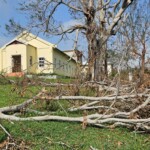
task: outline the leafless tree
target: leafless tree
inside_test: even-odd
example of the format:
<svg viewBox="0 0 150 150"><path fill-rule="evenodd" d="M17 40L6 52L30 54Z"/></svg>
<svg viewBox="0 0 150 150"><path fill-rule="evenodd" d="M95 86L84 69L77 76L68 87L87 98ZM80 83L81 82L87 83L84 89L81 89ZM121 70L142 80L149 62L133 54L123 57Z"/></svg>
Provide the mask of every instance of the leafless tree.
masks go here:
<svg viewBox="0 0 150 150"><path fill-rule="evenodd" d="M88 80L101 80L103 64L106 56L106 48L105 44L108 39L111 35L115 35L118 30L118 24L122 17L125 11L129 6L133 0L43 0L45 1L37 0L33 0L29 1L24 1L20 6L20 10L28 15L29 21L28 26L28 30L36 31L39 32L43 32L50 35L60 35L62 39L67 33L71 33L77 30L79 30L84 34L86 39L87 39L88 45ZM79 23L73 25L67 28L63 28L62 24L55 18L55 13L62 5L67 8L68 12L73 18L79 22ZM12 20L10 20L10 25L16 25L17 30L13 30L15 32L19 30L23 30L27 28L17 24ZM6 26L9 31L11 30L13 29L8 27L10 26Z"/></svg>
<svg viewBox="0 0 150 150"><path fill-rule="evenodd" d="M150 31L150 19L149 2L146 0L143 3L139 3L137 4L133 7L131 7L129 16L121 31L124 37L124 41L126 42L126 46L129 48L129 52L132 57L139 58L140 64L140 82L141 84L144 79L145 65L148 58L146 58L148 53L150 38L149 39Z"/></svg>

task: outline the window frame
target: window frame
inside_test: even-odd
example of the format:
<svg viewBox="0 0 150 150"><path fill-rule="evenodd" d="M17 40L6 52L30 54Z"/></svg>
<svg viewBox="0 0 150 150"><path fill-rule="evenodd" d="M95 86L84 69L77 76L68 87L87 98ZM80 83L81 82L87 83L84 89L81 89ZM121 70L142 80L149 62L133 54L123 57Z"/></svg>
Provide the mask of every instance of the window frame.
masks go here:
<svg viewBox="0 0 150 150"><path fill-rule="evenodd" d="M34 57L30 56L29 61L30 66L34 65L33 64L33 58Z"/></svg>
<svg viewBox="0 0 150 150"><path fill-rule="evenodd" d="M54 58L54 68L57 68L57 60L58 59Z"/></svg>
<svg viewBox="0 0 150 150"><path fill-rule="evenodd" d="M42 68L45 66L45 57L39 57L39 67Z"/></svg>

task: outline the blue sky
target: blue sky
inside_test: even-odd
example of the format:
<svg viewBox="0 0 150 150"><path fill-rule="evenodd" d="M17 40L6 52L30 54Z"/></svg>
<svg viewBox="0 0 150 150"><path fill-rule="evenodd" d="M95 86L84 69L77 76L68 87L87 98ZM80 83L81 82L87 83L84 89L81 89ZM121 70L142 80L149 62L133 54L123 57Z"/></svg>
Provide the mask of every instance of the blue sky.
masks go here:
<svg viewBox="0 0 150 150"><path fill-rule="evenodd" d="M0 47L4 45L4 44L8 42L15 37L9 34L5 31L5 24L8 24L9 20L10 19L12 18L17 22L23 25L27 24L26 23L26 20L25 15L18 10L17 9L19 5L18 6L18 2L20 2L23 0L4 0L6 1L0 0ZM64 26L72 25L72 24L76 21L71 19L65 7L60 7L60 8L55 15L59 20L59 16L60 17L62 21ZM73 49L73 42L75 38L75 34L68 35L70 40L63 41L58 44L58 48L60 48L62 50L66 50ZM56 37L47 38L47 37L41 34L39 36L44 39L54 44L56 44L58 42L58 38ZM85 49L86 46L81 42L80 45L83 45L78 48L80 49Z"/></svg>

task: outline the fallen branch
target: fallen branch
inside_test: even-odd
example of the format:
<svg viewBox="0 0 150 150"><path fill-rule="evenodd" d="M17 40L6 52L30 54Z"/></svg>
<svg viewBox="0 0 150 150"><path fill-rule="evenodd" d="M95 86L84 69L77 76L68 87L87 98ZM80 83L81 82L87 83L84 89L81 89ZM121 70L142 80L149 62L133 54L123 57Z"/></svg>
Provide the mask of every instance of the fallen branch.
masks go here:
<svg viewBox="0 0 150 150"><path fill-rule="evenodd" d="M94 106L90 107L83 107L75 108L73 107L68 109L68 111L72 112L82 110L87 110L100 109L106 109L113 110L117 111L119 109L109 107L107 106Z"/></svg>
<svg viewBox="0 0 150 150"><path fill-rule="evenodd" d="M11 106L0 108L0 112L4 113L13 112L17 112L25 108L32 103L34 102L32 101L34 101L40 97L43 93L44 92L41 92L39 93L35 96L33 98L29 99L21 104L17 105Z"/></svg>
<svg viewBox="0 0 150 150"><path fill-rule="evenodd" d="M13 121L58 121L73 122L77 122L83 124L86 119L86 125L90 125L102 128L111 128L119 126L122 126L136 130L141 130L146 132L150 132L150 119L149 117L145 118L138 118L136 115L139 111L140 110L145 108L150 102L150 95L148 94L137 94L130 95L116 96L108 97L110 96L99 97L77 96L62 96L50 97L44 87L43 90L37 94L37 95L30 99L29 99L24 102L20 104L8 107L0 108L0 119L3 119ZM75 117L68 117L69 115L65 109L63 107L59 101L61 101L62 100L81 100L90 101L90 102L79 107L75 108L73 107L68 110L72 111L81 110L102 109L106 109L105 113L101 114L97 113L83 116ZM50 102L57 100L58 103L61 109L65 112L67 116L59 116L51 115L51 113L47 112L42 112L34 110L28 108L29 105L34 104L34 101L38 99L51 100L53 100ZM134 100L134 98L141 98L143 99L142 100L139 105L135 108L128 112L120 111L119 108L113 108L112 105L114 105L114 101L120 100L122 102L129 102ZM13 113L19 112L23 109L27 112L32 112L36 114L42 116L27 117L23 117L15 116ZM100 106L93 106L96 104L103 101L106 102L106 107L105 104ZM113 110L108 113L107 109L108 110ZM147 98L145 101L143 98ZM8 132L4 130L3 128L4 132ZM13 112L9 113L7 112ZM111 101L111 106L110 104Z"/></svg>
<svg viewBox="0 0 150 150"><path fill-rule="evenodd" d="M11 137L10 133L0 124L1 129L10 137Z"/></svg>
<svg viewBox="0 0 150 150"><path fill-rule="evenodd" d="M146 123L150 123L150 118L144 119L128 119L112 118L108 118L100 120L95 120L89 119L92 117L88 116L90 117L87 116L87 125L91 125L99 127L106 127L104 126L111 128L110 125L111 124L118 123L119 121L120 125L124 125L124 127L126 122L127 124L128 126L126 127L129 127L128 123L129 124L131 124L130 128L131 127L136 127L138 129L144 129L148 132L150 132L150 127L145 125L146 126L142 126L142 124ZM55 116L49 116L51 115L42 116L32 117L22 118L11 115L0 114L0 118L3 119L5 119L13 121L54 121L77 122L81 123L85 120L84 119L83 117L71 117ZM140 123L141 127L139 125ZM122 123L124 124L121 124Z"/></svg>
<svg viewBox="0 0 150 150"><path fill-rule="evenodd" d="M128 99L139 97L147 97L150 95L148 94L143 95L145 94L138 94L136 95L129 95L117 96L117 99L116 96L110 97L106 96L102 97L96 97L82 96L63 96L49 97L48 96L40 97L40 99L47 100L82 100L97 101L104 101L102 100L107 101L111 101L115 99L119 100L123 100L126 101L124 100L131 101Z"/></svg>

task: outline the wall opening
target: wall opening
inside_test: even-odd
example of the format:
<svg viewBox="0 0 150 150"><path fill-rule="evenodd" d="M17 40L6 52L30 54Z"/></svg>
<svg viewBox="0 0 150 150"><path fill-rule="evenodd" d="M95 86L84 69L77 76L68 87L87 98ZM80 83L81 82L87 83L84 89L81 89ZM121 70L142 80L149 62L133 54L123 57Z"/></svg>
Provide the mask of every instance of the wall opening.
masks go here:
<svg viewBox="0 0 150 150"><path fill-rule="evenodd" d="M12 72L21 72L21 55L15 55L13 56L12 57Z"/></svg>

